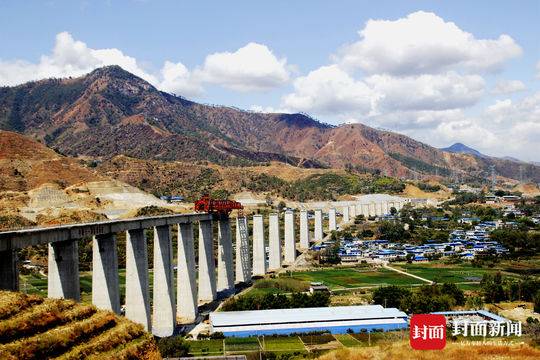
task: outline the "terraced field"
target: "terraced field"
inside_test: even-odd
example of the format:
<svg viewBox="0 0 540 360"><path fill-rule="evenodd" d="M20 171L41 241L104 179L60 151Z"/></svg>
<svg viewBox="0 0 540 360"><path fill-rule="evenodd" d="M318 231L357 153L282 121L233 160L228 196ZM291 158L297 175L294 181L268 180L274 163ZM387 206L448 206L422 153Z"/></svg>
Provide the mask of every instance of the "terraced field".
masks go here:
<svg viewBox="0 0 540 360"><path fill-rule="evenodd" d="M118 359L161 359L160 355L152 335L144 331L143 327L115 314L105 311L98 311L95 307L68 300L44 298L36 295L28 295L16 292L0 291L0 359L80 359L84 358L93 359L113 358Z"/></svg>

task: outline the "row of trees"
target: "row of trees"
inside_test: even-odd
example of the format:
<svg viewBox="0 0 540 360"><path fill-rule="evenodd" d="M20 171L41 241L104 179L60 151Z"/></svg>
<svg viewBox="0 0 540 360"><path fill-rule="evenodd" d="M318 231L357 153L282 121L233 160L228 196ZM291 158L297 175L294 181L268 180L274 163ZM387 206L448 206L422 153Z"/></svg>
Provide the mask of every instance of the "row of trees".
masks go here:
<svg viewBox="0 0 540 360"><path fill-rule="evenodd" d="M503 277L499 271L493 275L489 274L484 274L480 284L482 294L486 302L494 303L504 301L514 301L518 300L527 301L538 301L538 306L540 311L540 280L532 278L526 277L524 279L516 280Z"/></svg>
<svg viewBox="0 0 540 360"><path fill-rule="evenodd" d="M327 307L330 303L330 294L326 292L316 292L310 295L310 294L299 292L288 296L284 294L273 294L269 293L262 295L246 295L232 298L228 300L223 304L222 309L224 311L263 310L268 309L303 308L312 307Z"/></svg>
<svg viewBox="0 0 540 360"><path fill-rule="evenodd" d="M446 283L442 284L425 285L413 290L409 288L395 285L380 287L373 292L373 300L375 304L379 304L388 307L396 307L408 313L425 313L450 310L454 306L458 305L460 306L465 304L465 297L463 292L454 283Z"/></svg>

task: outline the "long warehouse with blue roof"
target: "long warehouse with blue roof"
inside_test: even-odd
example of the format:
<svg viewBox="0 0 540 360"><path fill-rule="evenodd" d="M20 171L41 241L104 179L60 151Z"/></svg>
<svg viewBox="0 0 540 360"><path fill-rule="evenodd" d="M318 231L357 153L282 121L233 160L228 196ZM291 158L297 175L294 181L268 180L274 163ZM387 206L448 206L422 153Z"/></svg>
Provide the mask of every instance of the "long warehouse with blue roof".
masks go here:
<svg viewBox="0 0 540 360"><path fill-rule="evenodd" d="M246 311L216 312L211 313L209 318L212 332L220 332L227 336L235 336L239 337L261 335L303 333L317 331L328 331L334 334L342 334L352 330L356 332L364 331L383 330L384 331L407 328L407 314L395 308L385 308L380 305L364 305L362 306L350 306L307 308L281 309Z"/></svg>

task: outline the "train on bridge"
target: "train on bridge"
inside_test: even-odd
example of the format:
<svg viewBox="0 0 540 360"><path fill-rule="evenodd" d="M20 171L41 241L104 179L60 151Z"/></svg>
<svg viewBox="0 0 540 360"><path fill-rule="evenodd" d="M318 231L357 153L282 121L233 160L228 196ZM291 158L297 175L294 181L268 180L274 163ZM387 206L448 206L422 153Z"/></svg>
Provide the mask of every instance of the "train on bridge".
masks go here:
<svg viewBox="0 0 540 360"><path fill-rule="evenodd" d="M200 200L195 201L194 208L195 211L200 212L213 213L224 216L228 216L233 210L238 210L241 217L243 208L242 204L236 201L230 200L224 200L212 199L209 195L205 194Z"/></svg>

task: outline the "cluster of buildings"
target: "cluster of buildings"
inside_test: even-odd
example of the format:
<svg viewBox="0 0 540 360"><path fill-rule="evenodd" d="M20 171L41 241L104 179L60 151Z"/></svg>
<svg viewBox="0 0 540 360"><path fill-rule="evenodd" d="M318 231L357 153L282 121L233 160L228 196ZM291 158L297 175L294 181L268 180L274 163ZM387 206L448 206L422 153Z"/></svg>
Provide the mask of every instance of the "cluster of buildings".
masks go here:
<svg viewBox="0 0 540 360"><path fill-rule="evenodd" d="M474 259L477 255L490 253L500 255L509 252L504 246L496 241L490 240L489 233L498 226L497 222L489 221L485 221L480 223L470 230L455 230L450 234L448 242L439 242L431 240L422 245L392 242L384 239L376 240L342 239L338 251L338 255L342 262L356 262L364 260L402 261L406 260L419 261L428 261L431 259L455 255L468 260ZM334 241L328 241L315 245L311 249L318 251L335 245Z"/></svg>

